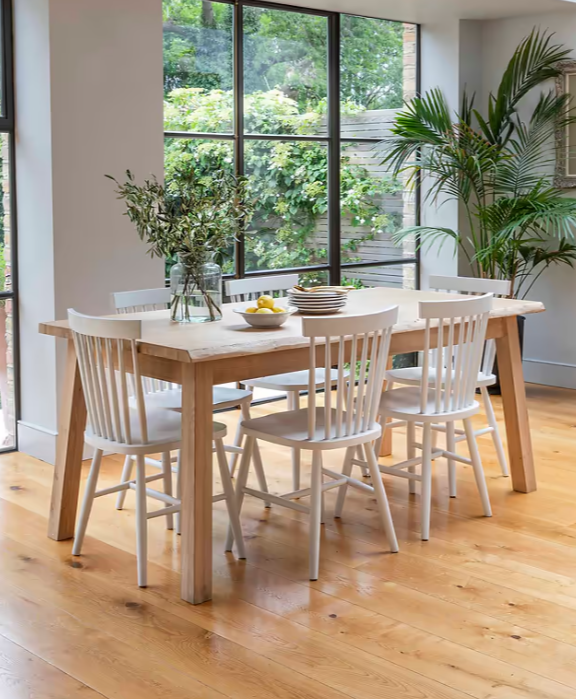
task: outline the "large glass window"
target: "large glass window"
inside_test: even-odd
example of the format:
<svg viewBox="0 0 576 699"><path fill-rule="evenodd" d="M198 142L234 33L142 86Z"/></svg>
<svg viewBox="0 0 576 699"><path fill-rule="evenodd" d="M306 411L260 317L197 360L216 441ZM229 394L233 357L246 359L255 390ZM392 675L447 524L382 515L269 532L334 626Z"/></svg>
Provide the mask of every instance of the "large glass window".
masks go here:
<svg viewBox="0 0 576 699"><path fill-rule="evenodd" d="M395 246L391 233L417 221L417 196L402 180L394 179L383 166L379 144L387 136L392 115L417 91L417 27L410 24L240 0L236 2L196 0L164 0L164 64L166 181L176 172L192 167L207 177L224 167L248 176L257 207L244 240L230 250L223 272L237 277L296 269L303 283L350 282L356 285L383 285L413 287L417 284L417 259L414 240Z"/></svg>

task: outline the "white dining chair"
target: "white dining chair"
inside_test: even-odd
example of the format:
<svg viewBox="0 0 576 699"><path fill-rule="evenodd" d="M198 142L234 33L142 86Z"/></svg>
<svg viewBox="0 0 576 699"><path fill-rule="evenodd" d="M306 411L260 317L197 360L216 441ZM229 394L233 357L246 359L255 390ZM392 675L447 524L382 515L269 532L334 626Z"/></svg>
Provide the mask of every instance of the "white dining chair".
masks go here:
<svg viewBox="0 0 576 699"><path fill-rule="evenodd" d="M259 296L264 294L275 296L290 289L299 283L298 274L288 274L226 281L226 292L232 301L237 303L256 300ZM253 389L258 388L286 392L288 410L298 410L300 405L300 392L309 390L310 378L308 369L300 371L284 373L243 381L245 385ZM299 448L295 448L292 453L293 489L297 491L300 487L300 470L301 456ZM322 369L317 369L314 384L317 390L324 385L325 377ZM337 374L335 370L330 374L334 386L337 381ZM234 474L235 459L233 455L232 468Z"/></svg>
<svg viewBox="0 0 576 699"><path fill-rule="evenodd" d="M485 516L491 516L491 507L472 419L481 409L475 398L476 383L483 353L488 320L493 298L491 294L481 296L465 299L419 302L419 316L426 320L422 372L422 380L418 386L408 386L387 390L382 394L378 412L385 430L387 418L403 421L407 424L408 440L407 459L392 466L379 465L380 472L410 480L410 493L415 493L415 482L421 482L421 539L429 540L430 524L432 460L443 457L448 460L450 488L452 492L455 470L449 467L456 461L472 466ZM455 453L454 440L449 438L446 449L434 448L432 442L432 426L441 424L448 425L460 420L464 422L465 436L470 454L470 459ZM422 424L423 433L421 445L415 441L415 427ZM345 467L348 474L353 464L365 465L360 461L354 460ZM338 504L337 515L343 505L342 500ZM416 448L421 449L421 456L416 456ZM433 351L437 361L432 365ZM421 467L420 473L416 473L417 466Z"/></svg>
<svg viewBox="0 0 576 699"><path fill-rule="evenodd" d="M136 340L142 337L141 321L137 320L101 318L82 315L70 309L68 317L74 340L82 385L88 411L88 423L84 441L95 449L76 528L72 553L76 556L81 555L86 530L94 500L99 497L132 489L136 491L136 525L138 586L147 586L147 520L165 515L168 529L173 529L173 516L181 511L181 500L172 496L172 474L170 451L180 449L181 437L181 416L179 412L151 406L144 391ZM244 545L234 490L223 448L226 426L215 422L213 426L213 434L224 493L213 498L214 502L225 499L240 558L245 558ZM103 451L126 455L136 459L136 479L125 478L117 485L97 490L97 486ZM146 454L162 454L162 473L146 477ZM147 511L147 497L162 502L165 506L155 511ZM163 492L149 488L148 484L157 480L163 480ZM131 401L129 391L129 380L134 386L135 400Z"/></svg>
<svg viewBox="0 0 576 699"><path fill-rule="evenodd" d="M508 464L488 388L498 382L493 370L496 353L496 341L491 339L486 341L480 370L475 384L481 394L488 423L487 427L478 429L475 433L477 437L486 434L491 434L500 468L503 476L509 476ZM495 296L509 297L511 286L510 280L499 280L430 275L429 283L430 289L462 294L475 295L491 293ZM422 366L417 367L400 368L387 371L386 378L390 389L396 384L418 386L422 379ZM433 424L433 443L437 443L434 438L439 432L445 432L447 441L452 445L466 439L465 431L455 427L452 422L445 426ZM450 497L456 497L456 478L451 478ZM456 464L450 463L449 468L453 472ZM430 361L435 362L434 351ZM391 424L393 428L401 423ZM430 380L434 381L436 377L432 376Z"/></svg>
<svg viewBox="0 0 576 699"><path fill-rule="evenodd" d="M308 406L241 422L241 428L246 440L236 486L239 513L245 493L310 515L309 534L309 572L311 580L317 580L319 569L320 529L323 518L323 493L330 489L352 486L376 496L383 527L391 550L397 552L398 546L387 498L372 445L382 432L377 416L392 329L398 317L398 306L380 312L359 316L302 318L302 333L310 339ZM277 496L246 486L252 451L257 439L294 449L312 451L311 487ZM345 463L350 463L358 446L363 447L373 481L372 487L351 477L349 473L341 474L323 467L323 453L330 450L346 449ZM324 406L317 406L317 371L323 373ZM346 372L347 360L353 366L358 365L358 381L350 380ZM234 531L229 527L227 546L233 545ZM306 506L299 500L310 496L310 505ZM346 340L351 343L350 357L346 352ZM336 391L333 395L334 370L336 374Z"/></svg>
<svg viewBox="0 0 576 699"><path fill-rule="evenodd" d="M118 314L134 313L169 309L171 294L169 287L159 288L112 293L114 308ZM249 419L253 391L225 386L213 386L213 410L225 410L240 407L242 417ZM155 407L177 410L181 410L182 400L181 386L144 377L143 382L145 393L154 399ZM236 457L242 452L238 430L233 445L224 444L224 451L231 454L230 468L232 475ZM254 459L261 487L265 490L267 486L258 448L256 450ZM122 476L123 481L129 480L133 467L133 458L127 455ZM126 491L118 493L116 508L122 509L125 501ZM149 456L145 462L160 469L162 464ZM177 530L180 534L180 522L177 516ZM172 457L172 463L177 462L177 457Z"/></svg>

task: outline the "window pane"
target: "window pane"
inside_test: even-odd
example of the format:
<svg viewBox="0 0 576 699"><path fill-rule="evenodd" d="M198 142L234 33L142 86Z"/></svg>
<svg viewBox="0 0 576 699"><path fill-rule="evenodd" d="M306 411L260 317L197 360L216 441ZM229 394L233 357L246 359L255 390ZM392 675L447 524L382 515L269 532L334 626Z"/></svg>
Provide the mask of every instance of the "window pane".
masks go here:
<svg viewBox="0 0 576 699"><path fill-rule="evenodd" d="M0 0L0 76L2 76L4 72L5 58L5 53L12 50L12 45L4 46L3 15L3 9L4 0ZM7 117L6 108L6 104L3 81L0 79L0 113L3 117Z"/></svg>
<svg viewBox="0 0 576 699"><path fill-rule="evenodd" d="M199 178L211 178L216 174L226 171L234 174L234 158L232 142L219 140L208 139L165 138L165 184L169 189L172 180L178 175L185 174L193 169ZM234 248L231 244L225 252L226 257L222 268L224 273L234 273ZM168 267L174 262L169 260Z"/></svg>
<svg viewBox="0 0 576 699"><path fill-rule="evenodd" d="M249 133L274 134L326 134L327 68L327 18L318 16L281 10L244 6L244 90L245 131Z"/></svg>
<svg viewBox="0 0 576 699"><path fill-rule="evenodd" d="M271 269L294 268L325 263L327 259L327 148L317 143L273 141L247 141L245 145L245 168L250 180L251 191L257 203L257 210L250 224L246 240L246 271Z"/></svg>
<svg viewBox="0 0 576 699"><path fill-rule="evenodd" d="M10 164L12 156L10 146L10 139L9 134L3 133L0 136L0 175L2 186L2 194L0 202L0 292L12 291L11 234L11 205L10 192L11 188L10 175Z"/></svg>
<svg viewBox="0 0 576 699"><path fill-rule="evenodd" d="M233 5L199 0L163 0L164 24L164 58L165 130L219 133L231 133L233 125Z"/></svg>
<svg viewBox="0 0 576 699"><path fill-rule="evenodd" d="M0 305L0 449L15 447L14 367L13 350L13 313L14 303L12 299L2 299ZM12 235L10 197L11 186L10 175L10 139L8 134L0 134L0 170L2 186L2 196L0 202L0 291L12 291L12 282L11 233Z"/></svg>
<svg viewBox="0 0 576 699"><path fill-rule="evenodd" d="M343 115L357 115L362 123L362 115L368 122L370 114L375 111L400 109L403 105L403 101L413 98L416 88L416 25L342 14L341 20L341 102ZM346 127L343 118L343 136Z"/></svg>
<svg viewBox="0 0 576 699"><path fill-rule="evenodd" d="M392 234L415 223L415 199L413 190L406 188L401 180L394 179L381 164L382 156L373 144L356 143L343 145L341 163L341 211L342 215L341 250L342 262L372 262L415 256L415 243L412 235L399 244L393 243Z"/></svg>
<svg viewBox="0 0 576 699"><path fill-rule="evenodd" d="M13 299L0 300L0 427L0 449L9 449L15 447L15 441L14 364L13 339L13 313L14 303Z"/></svg>
<svg viewBox="0 0 576 699"><path fill-rule="evenodd" d="M356 288L377 287L391 287L407 289L415 289L416 264L409 264L376 266L351 268L347 267L342 269L342 284L355 286Z"/></svg>

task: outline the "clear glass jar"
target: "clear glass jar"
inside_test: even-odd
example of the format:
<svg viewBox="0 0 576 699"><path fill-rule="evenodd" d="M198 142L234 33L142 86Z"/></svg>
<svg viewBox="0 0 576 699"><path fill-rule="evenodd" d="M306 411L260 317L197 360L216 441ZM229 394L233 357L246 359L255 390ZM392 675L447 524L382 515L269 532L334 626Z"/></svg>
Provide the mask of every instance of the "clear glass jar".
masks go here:
<svg viewBox="0 0 576 699"><path fill-rule="evenodd" d="M171 320L181 323L199 323L215 321L222 319L222 272L220 266L212 262L202 265L197 273L185 264L180 260L172 267L170 275L171 297L171 304L170 308Z"/></svg>

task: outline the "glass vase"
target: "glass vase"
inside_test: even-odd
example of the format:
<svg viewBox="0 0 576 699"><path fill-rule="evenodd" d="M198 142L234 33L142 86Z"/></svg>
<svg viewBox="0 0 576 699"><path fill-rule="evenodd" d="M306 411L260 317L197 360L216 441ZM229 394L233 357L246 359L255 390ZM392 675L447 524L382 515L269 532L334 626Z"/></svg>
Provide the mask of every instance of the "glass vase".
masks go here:
<svg viewBox="0 0 576 699"><path fill-rule="evenodd" d="M170 308L171 320L180 323L201 323L214 321L222 319L222 272L220 266L212 262L202 265L197 269L186 265L180 260L172 267L170 276L171 292L171 303Z"/></svg>

